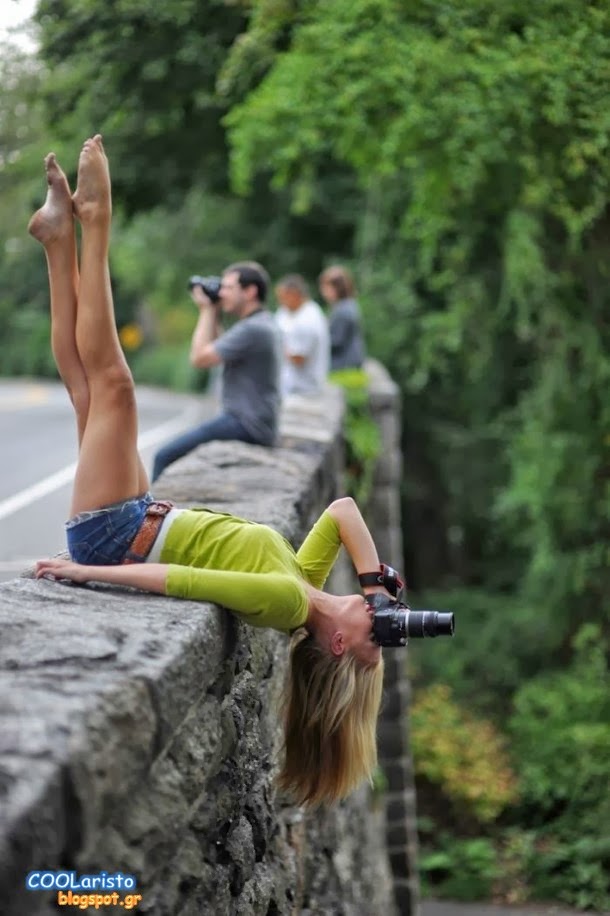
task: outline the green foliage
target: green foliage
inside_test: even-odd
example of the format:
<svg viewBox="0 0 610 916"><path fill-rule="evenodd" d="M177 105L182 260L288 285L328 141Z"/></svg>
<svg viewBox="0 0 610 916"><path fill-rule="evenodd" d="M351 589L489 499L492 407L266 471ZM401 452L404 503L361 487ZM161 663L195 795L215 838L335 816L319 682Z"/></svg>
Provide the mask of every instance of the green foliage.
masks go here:
<svg viewBox="0 0 610 916"><path fill-rule="evenodd" d="M378 766L375 769L371 777L371 790L372 796L375 801L381 801L384 797L388 790L388 780L382 768Z"/></svg>
<svg viewBox="0 0 610 916"><path fill-rule="evenodd" d="M161 232L167 220L166 239L184 243L186 256L205 222L205 239L212 249L209 262L217 272L226 261L247 255L263 262L277 275L296 270L315 276L321 265L320 248L336 245L338 240L351 240L359 203L351 198L355 181L329 164L321 176L307 216L298 222L289 214L288 194L271 191L266 181L255 181L250 199L237 201L228 192L228 157L223 118L229 109L267 69L266 42L248 40L247 26L266 22L269 31L283 4L270 3L261 17L251 4L222 0L169 0L161 7L138 0L39 0L37 15L41 36L40 58L53 74L41 87L40 98L55 144L71 171L84 134L100 130L112 163L114 197L130 216L156 209L154 221ZM183 277L195 272L208 255L200 246ZM146 258L148 283L157 281L158 263ZM186 221L180 224L178 217L188 197ZM239 57L236 70L231 70L232 52ZM192 208L197 200L204 202L196 215ZM230 247L230 257L214 258Z"/></svg>
<svg viewBox="0 0 610 916"><path fill-rule="evenodd" d="M130 364L136 383L163 387L178 391L203 390L207 384L208 374L195 369L191 365L189 358L189 346L182 344L168 344L145 348L130 356Z"/></svg>
<svg viewBox="0 0 610 916"><path fill-rule="evenodd" d="M11 376L25 375L29 376L56 377L57 373L50 347L50 320L48 314L43 314L35 308L27 307L11 307L9 303L10 316L4 325L3 347L0 359L0 375Z"/></svg>
<svg viewBox="0 0 610 916"><path fill-rule="evenodd" d="M215 80L229 47L245 23L242 4L201 0L168 0L163 4L150 5L142 0L40 0L36 17L41 26L41 56L54 75L44 85L44 103L54 122L55 135L67 142L97 130L103 132L112 160L115 192L131 211L157 204L169 194L181 194L197 181L222 187L225 179L224 141L219 121L227 106L215 93Z"/></svg>
<svg viewBox="0 0 610 916"><path fill-rule="evenodd" d="M435 896L464 901L472 901L490 898L499 872L497 854L492 841L484 837L459 840L445 833L435 835L433 843L434 851L428 851L426 842L419 862L424 894L432 892ZM425 828L422 832L425 837Z"/></svg>
<svg viewBox="0 0 610 916"><path fill-rule="evenodd" d="M244 208L240 201L230 201L197 187L186 194L180 205L173 208L160 206L128 220L123 218L116 224L112 254L113 272L119 279L124 290L143 299L159 317L171 307L182 306L191 320L191 332L196 316L196 310L187 291L187 278L193 274L218 274L226 264L236 259L248 240L248 233L244 226Z"/></svg>
<svg viewBox="0 0 610 916"><path fill-rule="evenodd" d="M447 686L420 687L412 712L411 733L418 785L418 808L431 811L430 827L423 826L423 848L438 851L437 834L448 834L443 842L452 845L449 829L461 824L467 834L474 830L464 813L474 812L481 829L487 830L500 864L494 892L515 903L531 898L556 899L578 907L605 911L610 905L607 824L610 817L610 797L607 790L610 749L610 701L608 693L608 643L597 625L585 624L574 639L574 658L565 669L524 678L520 688L507 691L513 698L513 710L506 727L511 756L513 794L498 821L499 808L487 809L492 817L481 819L468 793L484 786L483 802L487 804L502 776L502 765L498 765L494 743L486 743L477 732L480 722L454 705ZM418 651L416 681L443 676L466 706L469 695L480 704L478 683L485 684L485 673L478 680L476 670L455 662L437 646L440 655L431 666ZM465 643L474 638L475 615L466 625ZM498 655L490 645L489 672ZM485 700L489 709L494 693L491 689ZM501 675L494 691L502 692ZM441 876L441 889L434 893L446 893ZM443 799L451 799L451 810ZM488 766L491 774L481 773ZM473 895L478 883L472 882Z"/></svg>
<svg viewBox="0 0 610 916"><path fill-rule="evenodd" d="M346 491L355 498L360 505L365 506L371 493L376 460L379 454L381 444L380 431L371 414L368 393L369 380L365 371L358 369L335 370L329 374L329 381L342 387L345 394L346 411L344 420L346 479Z"/></svg>
<svg viewBox="0 0 610 916"><path fill-rule="evenodd" d="M462 709L453 700L450 688L442 684L436 684L419 691L411 707L411 736L416 776L421 776L437 787L457 812L473 817L480 825L494 821L503 809L517 799L517 785L502 738L491 722L476 717Z"/></svg>
<svg viewBox="0 0 610 916"><path fill-rule="evenodd" d="M522 782L525 803L545 806L548 810L572 800L576 803L580 794L596 783L601 791L607 789L608 763L610 756L610 696L608 689L607 645L598 626L585 624L574 639L575 656L569 670L543 674L521 687L514 697L514 711L511 721L514 748L522 760ZM545 733L545 742L539 742L541 727Z"/></svg>
<svg viewBox="0 0 610 916"><path fill-rule="evenodd" d="M406 510L417 517L432 505L438 520L431 530L438 543L434 565L423 555L428 539L407 550L418 580L438 582L442 569L471 585L484 579L503 589L518 581L524 602L553 623L557 652L573 630L569 607L575 596L599 617L607 584L607 448L600 431L607 429L608 329L607 205L610 182L610 117L605 99L609 62L610 10L581 0L567 7L552 0L533 6L515 2L491 9L489 3L396 4L382 0L340 0L332 5L313 1L292 18L289 34L280 15L275 58L257 87L227 115L235 186L245 191L259 172L291 191L296 210L306 208L328 157L352 170L360 183L363 205L356 249L373 347L400 380L405 397ZM577 502L570 487L575 478L582 487Z"/></svg>
<svg viewBox="0 0 610 916"><path fill-rule="evenodd" d="M581 909L591 909L596 912L607 913L610 905L610 893L607 868L610 851L608 839L597 836L592 839L585 835L586 825L573 830L569 836L559 839L539 830L536 835L536 850L528 864L529 883L534 895L540 899L557 899ZM608 811L602 813L607 817Z"/></svg>
<svg viewBox="0 0 610 916"><path fill-rule="evenodd" d="M568 670L542 674L523 686L514 697L514 711L510 723L513 752L518 760L522 796L519 822L537 832L529 863L532 886L537 895L563 899L580 907L591 906L601 910L610 907L610 884L607 867L610 851L607 829L610 816L610 796L608 792L608 761L610 757L610 695L608 691L608 644L598 626L585 624L574 639L574 660Z"/></svg>
<svg viewBox="0 0 610 916"><path fill-rule="evenodd" d="M497 717L502 721L510 711L513 696L523 683L539 673L541 665L541 647L554 640L553 634L548 632L547 620L537 613L537 606L518 602L513 595L472 588L456 588L449 590L427 590L409 595L409 602L414 607L426 607L452 611L455 615L455 637L450 640L423 641L411 655L410 669L417 685L440 682L449 684L457 700L483 715Z"/></svg>
<svg viewBox="0 0 610 916"><path fill-rule="evenodd" d="M28 237L25 231L34 200L45 190L45 184L41 174L42 156L39 151L40 111L38 96L40 85L40 69L37 63L7 43L1 47L0 60L0 171L0 338L2 342L0 353L0 375L55 373L49 347L48 295L46 291L46 269L44 257L38 245ZM31 165L36 157L36 178L32 178Z"/></svg>

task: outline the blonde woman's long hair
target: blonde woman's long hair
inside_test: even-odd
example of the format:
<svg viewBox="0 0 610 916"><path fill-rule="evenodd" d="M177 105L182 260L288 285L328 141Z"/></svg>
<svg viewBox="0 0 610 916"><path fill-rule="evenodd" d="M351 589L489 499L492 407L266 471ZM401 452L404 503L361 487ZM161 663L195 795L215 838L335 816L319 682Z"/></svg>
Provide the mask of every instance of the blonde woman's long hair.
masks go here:
<svg viewBox="0 0 610 916"><path fill-rule="evenodd" d="M377 760L376 730L383 685L383 660L374 666L364 667L352 654L346 653L338 658L319 646L312 635L302 632L293 637L285 709L284 761L278 780L279 788L289 792L299 804L314 806L324 803L333 803L346 796L365 778L371 779Z"/></svg>

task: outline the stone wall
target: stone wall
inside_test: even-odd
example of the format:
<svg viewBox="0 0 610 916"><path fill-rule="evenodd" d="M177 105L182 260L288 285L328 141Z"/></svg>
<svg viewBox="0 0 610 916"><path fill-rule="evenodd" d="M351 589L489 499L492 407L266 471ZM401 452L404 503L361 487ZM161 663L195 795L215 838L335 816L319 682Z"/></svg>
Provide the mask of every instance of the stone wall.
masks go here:
<svg viewBox="0 0 610 916"><path fill-rule="evenodd" d="M394 898L399 916L419 916L419 879L417 866L418 850L414 777L407 725L410 699L410 686L407 674L407 657L403 648L384 649L385 672L384 703L379 726L379 760L387 782L384 797L386 820L386 840L393 877ZM402 459L400 444L400 405L398 389L380 364L370 361L367 367L370 379L370 404L372 413L381 432L382 449L375 470L373 492L366 513L382 561L402 571L403 555L400 502Z"/></svg>
<svg viewBox="0 0 610 916"><path fill-rule="evenodd" d="M45 916L55 911L54 894L25 892L24 879L31 869L67 869L81 874L119 871L135 875L143 898L137 911L162 916L324 914L373 916L416 913L408 771L390 777L387 830L393 844L388 857L384 798L377 799L365 785L337 808L307 814L276 794L273 781L280 739L277 709L285 672L288 642L281 634L249 628L220 608L108 587L82 587L24 578L0 585L0 911L5 916ZM281 447L270 450L238 443L210 443L168 469L156 488L157 497L170 497L180 505L208 505L272 525L297 545L322 508L342 490L342 398L334 388L322 400L292 401L284 410ZM389 713L405 714L399 669L390 661ZM386 765L393 765L396 733L406 734L401 719L390 721L382 723ZM330 584L339 592L350 579L345 559ZM394 526L392 543L381 547L385 560L399 564ZM126 912L109 906L103 912Z"/></svg>

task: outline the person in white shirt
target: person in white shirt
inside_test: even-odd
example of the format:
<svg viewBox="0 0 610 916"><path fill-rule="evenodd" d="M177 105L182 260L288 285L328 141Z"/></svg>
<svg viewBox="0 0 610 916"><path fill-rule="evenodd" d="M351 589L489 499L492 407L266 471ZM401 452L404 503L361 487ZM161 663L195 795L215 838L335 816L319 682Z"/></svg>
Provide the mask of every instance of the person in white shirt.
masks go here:
<svg viewBox="0 0 610 916"><path fill-rule="evenodd" d="M330 363L330 340L327 319L320 306L311 299L306 282L300 274L285 275L276 285L275 292L279 306L276 317L282 336L284 357L281 374L281 386L283 394L315 395L321 393L325 385Z"/></svg>

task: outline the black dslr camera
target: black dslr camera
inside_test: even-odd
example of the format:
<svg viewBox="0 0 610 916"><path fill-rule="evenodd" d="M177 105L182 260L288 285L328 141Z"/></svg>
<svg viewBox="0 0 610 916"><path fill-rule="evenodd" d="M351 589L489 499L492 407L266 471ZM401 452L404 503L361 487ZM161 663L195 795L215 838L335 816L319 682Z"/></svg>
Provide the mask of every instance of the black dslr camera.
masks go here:
<svg viewBox="0 0 610 916"><path fill-rule="evenodd" d="M216 276L206 276L192 275L188 281L188 288L190 292L196 286L200 286L212 303L216 304L220 298L221 278Z"/></svg>
<svg viewBox="0 0 610 916"><path fill-rule="evenodd" d="M388 647L405 646L410 638L417 638L443 636L454 636L454 613L428 610L412 610L397 597L405 586L394 568L382 564L379 571L375 573L365 573L359 577L361 585L383 585L393 597L380 593L374 593L366 596L366 602L374 612L373 619L372 638L378 645Z"/></svg>
<svg viewBox="0 0 610 916"><path fill-rule="evenodd" d="M412 610L402 602L394 600L380 593L367 595L366 601L374 611L373 624L373 639L379 646L405 646L409 638L435 637L444 635L452 636L454 632L454 613L425 610Z"/></svg>

